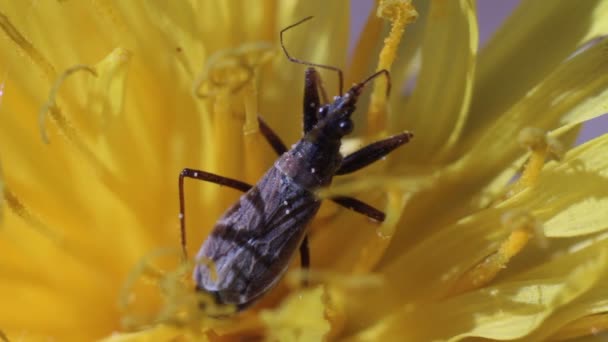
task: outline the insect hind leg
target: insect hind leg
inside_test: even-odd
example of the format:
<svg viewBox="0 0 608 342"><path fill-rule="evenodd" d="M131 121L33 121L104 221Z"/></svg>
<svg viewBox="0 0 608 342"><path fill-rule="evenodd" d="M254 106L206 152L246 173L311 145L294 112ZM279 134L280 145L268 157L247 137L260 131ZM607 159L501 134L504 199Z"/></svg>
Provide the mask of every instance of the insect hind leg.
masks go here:
<svg viewBox="0 0 608 342"><path fill-rule="evenodd" d="M364 215L374 220L379 222L383 222L386 217L385 213L361 201L351 197L341 196L333 197L332 196L331 200L339 205L356 212Z"/></svg>
<svg viewBox="0 0 608 342"><path fill-rule="evenodd" d="M186 240L185 219L185 209L184 182L184 178L190 178L217 184L222 186L226 186L240 191L245 192L252 188L252 185L241 181L200 170L186 168L185 167L179 175L178 187L179 189L179 206L180 211L179 215L180 223L180 233L183 256L184 260L187 260Z"/></svg>

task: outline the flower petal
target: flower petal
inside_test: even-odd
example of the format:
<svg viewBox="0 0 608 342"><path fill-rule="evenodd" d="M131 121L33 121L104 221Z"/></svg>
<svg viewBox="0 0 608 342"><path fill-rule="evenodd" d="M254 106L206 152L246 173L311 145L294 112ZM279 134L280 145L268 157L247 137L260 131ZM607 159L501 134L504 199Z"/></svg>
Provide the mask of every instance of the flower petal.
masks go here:
<svg viewBox="0 0 608 342"><path fill-rule="evenodd" d="M608 33L608 25L604 19L608 13L608 1L598 0L581 3L565 2L556 2L549 5L533 1L524 1L507 20L480 54L470 117L464 132L465 136L479 131L497 119L506 110L523 97L531 89L546 77L567 57L585 42L591 39Z"/></svg>
<svg viewBox="0 0 608 342"><path fill-rule="evenodd" d="M584 112L580 110L579 105L587 107L587 103L583 99L594 97L604 93L604 89L608 84L608 61L605 57L605 52L608 47L608 39L578 54L562 65L544 80L523 99L506 112L487 129L479 134L468 135L469 144L473 144L465 157L461 162L465 172L473 172L467 176L483 182L489 177L506 168L508 164L524 152L514 138L525 127L534 127L546 129L553 129L569 123L580 121L578 114L587 118L602 114L602 108L607 103L600 104L594 103L595 112Z"/></svg>
<svg viewBox="0 0 608 342"><path fill-rule="evenodd" d="M439 302L405 307L390 317L358 335L358 340L393 340L397 338L420 341L441 340L458 341L468 337L479 337L502 340L521 338L535 331L551 314L597 287L608 265L608 256L606 251L593 254L580 254L571 257L577 259L575 268L557 271L556 267L551 267L551 272L543 275L542 270L528 273L523 280L504 283Z"/></svg>
<svg viewBox="0 0 608 342"><path fill-rule="evenodd" d="M578 147L569 152L563 162L550 164L541 172L539 184L504 204L509 206L524 205L529 208L535 208L535 216L544 222L546 237L568 237L594 233L608 228L608 199L608 160L604 157L608 152L608 133Z"/></svg>
<svg viewBox="0 0 608 342"><path fill-rule="evenodd" d="M460 0L458 1L432 1L426 24L426 28L421 50L422 64L416 86L405 108L395 119L396 127L404 127L415 132L416 138L414 142L415 148L405 149L401 151L408 159L421 158L428 162L430 155L440 159L439 150L450 148L460 136L468 112L474 78L478 40L477 21L475 7L472 1Z"/></svg>

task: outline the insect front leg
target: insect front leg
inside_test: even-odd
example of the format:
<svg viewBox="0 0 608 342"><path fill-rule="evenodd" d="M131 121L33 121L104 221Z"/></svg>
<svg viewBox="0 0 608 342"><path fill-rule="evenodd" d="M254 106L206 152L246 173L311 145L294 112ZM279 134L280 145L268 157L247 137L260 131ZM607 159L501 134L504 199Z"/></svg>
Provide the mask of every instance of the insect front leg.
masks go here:
<svg viewBox="0 0 608 342"><path fill-rule="evenodd" d="M179 199L180 211L179 215L181 235L181 242L184 260L187 260L186 240L185 219L185 200L183 186L184 182L184 178L190 178L213 183L228 187L245 192L251 189L252 185L246 183L241 181L199 170L184 168L179 176L178 186L179 190Z"/></svg>
<svg viewBox="0 0 608 342"><path fill-rule="evenodd" d="M342 175L354 172L367 166L387 155L395 149L409 141L413 137L413 133L405 132L366 146L344 158L340 167L337 171L335 175ZM363 202L351 197L345 197L341 196L332 198L333 201L342 206L367 216L372 219L381 222L385 221L385 213Z"/></svg>
<svg viewBox="0 0 608 342"><path fill-rule="evenodd" d="M287 147L281 139L263 119L258 115L258 120L260 131L274 151L279 156L287 151Z"/></svg>
<svg viewBox="0 0 608 342"><path fill-rule="evenodd" d="M410 141L413 136L413 134L409 132L405 132L376 142L366 146L355 152L345 157L335 175L342 175L354 172L371 164L387 155L395 149L404 144Z"/></svg>

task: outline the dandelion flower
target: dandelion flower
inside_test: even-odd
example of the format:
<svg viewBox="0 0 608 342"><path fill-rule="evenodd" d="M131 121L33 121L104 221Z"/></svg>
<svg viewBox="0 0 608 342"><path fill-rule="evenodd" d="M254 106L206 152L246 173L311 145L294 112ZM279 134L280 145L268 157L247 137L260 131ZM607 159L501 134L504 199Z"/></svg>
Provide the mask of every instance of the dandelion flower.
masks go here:
<svg viewBox="0 0 608 342"><path fill-rule="evenodd" d="M247 2L15 1L0 4L1 43L0 56L0 186L3 196L0 214L0 340L223 340L253 338L286 341L348 340L357 341L454 341L477 337L495 340L560 340L597 334L608 328L608 233L608 134L571 148L582 123L604 113L608 104L607 1L523 2L480 53L474 0L420 2L415 9L408 0L385 0L369 17L349 62L347 56L349 10L347 2ZM308 15L315 15L314 23L289 31L288 48L295 57L344 68L347 82L357 82L379 69L391 70L393 93L386 98L387 80L378 78L360 102L352 138L344 142L345 152L390 134L408 130L416 133L415 141L375 165L335 181L331 188L319 190L319 197L350 193L387 211L387 220L382 225L326 202L310 228L312 263L309 287L301 287L297 256L285 279L254 307L235 315L208 301L205 311L198 306L206 296L195 292L188 274L192 265L180 263L176 178L183 167L191 167L254 183L276 158L260 133L258 113L290 144L302 134L300 122L303 66L287 62L278 46L278 31ZM235 191L189 181L187 188L188 249L192 255L223 211L240 195ZM323 70L326 90L337 89L335 75Z"/></svg>

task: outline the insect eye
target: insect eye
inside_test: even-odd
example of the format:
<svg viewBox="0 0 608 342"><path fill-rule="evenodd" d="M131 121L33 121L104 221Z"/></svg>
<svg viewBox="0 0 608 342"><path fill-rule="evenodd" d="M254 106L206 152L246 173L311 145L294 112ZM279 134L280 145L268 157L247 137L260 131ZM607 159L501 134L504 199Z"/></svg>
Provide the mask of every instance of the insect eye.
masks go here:
<svg viewBox="0 0 608 342"><path fill-rule="evenodd" d="M350 134L353 130L354 127L352 121L350 120L342 120L344 121L340 121L338 125L338 129L341 135L345 135Z"/></svg>
<svg viewBox="0 0 608 342"><path fill-rule="evenodd" d="M322 119L326 117L328 112L328 108L325 106L323 106L319 108L318 113L318 119Z"/></svg>

